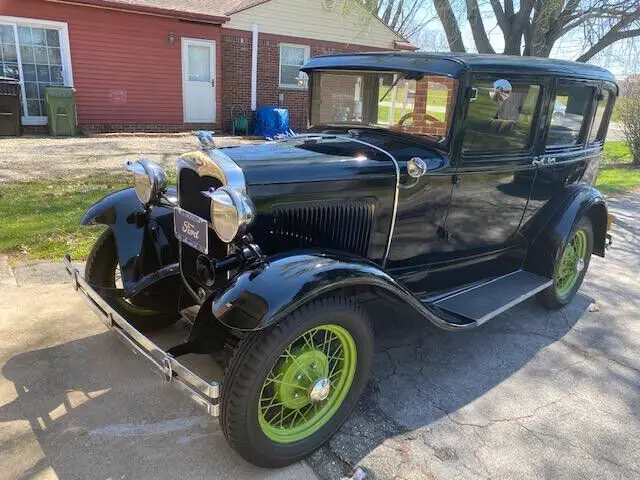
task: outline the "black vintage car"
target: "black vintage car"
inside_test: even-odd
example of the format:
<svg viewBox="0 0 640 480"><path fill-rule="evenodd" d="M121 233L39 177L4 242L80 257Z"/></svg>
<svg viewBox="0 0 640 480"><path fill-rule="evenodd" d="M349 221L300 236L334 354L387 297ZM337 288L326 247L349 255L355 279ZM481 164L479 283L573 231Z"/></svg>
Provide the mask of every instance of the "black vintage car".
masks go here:
<svg viewBox="0 0 640 480"><path fill-rule="evenodd" d="M90 208L80 223L108 225L89 256L84 277L65 259L75 285L109 327L156 366L168 381L177 385L220 421L228 441L244 458L260 466L283 466L304 457L325 442L347 418L367 383L374 341L365 300L374 296L394 304L399 317L412 309L436 326L454 332L474 328L535 294L548 309L561 308L575 298L593 254L603 256L610 241L610 221L604 196L593 187L617 87L612 74L595 66L555 60L467 54L365 53L312 58L304 67L310 92L308 133L258 145L217 149L204 134L202 149L179 157L176 189L169 188L162 168L144 159L129 165L136 187L111 194ZM150 331L170 327L181 318L190 326L187 339L165 349ZM197 359L224 363L225 373L210 379L188 363L193 354L208 354Z"/></svg>

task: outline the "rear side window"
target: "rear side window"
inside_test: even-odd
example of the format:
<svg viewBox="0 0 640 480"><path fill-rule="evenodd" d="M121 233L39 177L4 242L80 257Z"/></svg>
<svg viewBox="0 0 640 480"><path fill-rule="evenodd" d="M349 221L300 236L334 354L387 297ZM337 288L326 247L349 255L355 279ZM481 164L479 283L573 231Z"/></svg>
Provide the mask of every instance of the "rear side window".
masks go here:
<svg viewBox="0 0 640 480"><path fill-rule="evenodd" d="M580 133L594 95L595 89L591 87L579 86L572 87L561 87L557 92L554 99L552 115L546 142L546 146L569 146L578 144L580 140Z"/></svg>
<svg viewBox="0 0 640 480"><path fill-rule="evenodd" d="M463 145L463 152L479 152L500 150L509 151L525 150L531 146L533 120L541 89L540 85L522 82L508 82L510 86L510 93L495 94L494 85L505 80L478 80L473 83L474 97L470 102L467 118L465 124L465 134Z"/></svg>
<svg viewBox="0 0 640 480"><path fill-rule="evenodd" d="M606 109L609 102L610 94L609 90L602 90L602 98L598 100L593 123L589 137L589 142L593 142L598 140L602 140L602 136L599 135L600 130Z"/></svg>

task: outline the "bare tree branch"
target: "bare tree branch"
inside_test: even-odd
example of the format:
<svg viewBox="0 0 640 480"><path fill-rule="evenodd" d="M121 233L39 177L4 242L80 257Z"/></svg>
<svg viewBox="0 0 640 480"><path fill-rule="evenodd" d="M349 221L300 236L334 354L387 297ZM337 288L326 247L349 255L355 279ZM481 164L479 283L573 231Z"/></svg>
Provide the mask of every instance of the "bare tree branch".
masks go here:
<svg viewBox="0 0 640 480"><path fill-rule="evenodd" d="M509 29L507 17L505 13L499 0L490 0L490 3L493 9L498 25L503 32L507 31Z"/></svg>
<svg viewBox="0 0 640 480"><path fill-rule="evenodd" d="M395 29L399 22L401 17L402 12L403 14L404 0L399 0L399 3L396 9L395 16L394 14L393 19L391 23L391 27Z"/></svg>
<svg viewBox="0 0 640 480"><path fill-rule="evenodd" d="M619 40L640 36L640 29L635 29L616 33L611 30L604 36L586 52L575 60L579 62L586 62L601 51Z"/></svg>
<svg viewBox="0 0 640 480"><path fill-rule="evenodd" d="M485 29L481 14L480 13L477 0L466 0L467 8L467 18L470 24L475 44L479 53L495 53L495 51L491 45Z"/></svg>
<svg viewBox="0 0 640 480"><path fill-rule="evenodd" d="M461 32L449 0L433 0L436 11L446 35L450 50L453 52L465 52L466 50L462 38Z"/></svg>

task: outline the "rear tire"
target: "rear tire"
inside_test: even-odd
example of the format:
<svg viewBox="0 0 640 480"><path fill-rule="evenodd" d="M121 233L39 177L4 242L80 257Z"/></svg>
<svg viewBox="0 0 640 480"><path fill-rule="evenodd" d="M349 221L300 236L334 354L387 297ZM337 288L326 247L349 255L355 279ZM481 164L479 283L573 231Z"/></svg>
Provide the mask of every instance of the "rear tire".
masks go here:
<svg viewBox="0 0 640 480"><path fill-rule="evenodd" d="M274 326L246 335L240 343L227 368L222 389L220 422L224 433L231 446L245 459L258 466L272 468L285 466L304 458L322 445L337 431L353 409L366 385L373 353L373 336L368 319L359 306L349 299L337 296L315 301L299 309Z"/></svg>
<svg viewBox="0 0 640 480"><path fill-rule="evenodd" d="M109 288L116 288L116 273L119 266L114 234L110 228L103 232L94 245L88 257L85 269L85 277L90 285ZM139 331L151 331L166 327L176 322L179 318L179 313L175 311L169 312L152 310L137 306L132 302L123 297L105 296L105 300L121 315Z"/></svg>
<svg viewBox="0 0 640 480"><path fill-rule="evenodd" d="M553 270L553 285L537 295L538 300L545 308L553 310L561 308L571 302L579 290L587 271L593 249L593 228L589 217L583 217L573 229L565 246L556 255L556 263Z"/></svg>

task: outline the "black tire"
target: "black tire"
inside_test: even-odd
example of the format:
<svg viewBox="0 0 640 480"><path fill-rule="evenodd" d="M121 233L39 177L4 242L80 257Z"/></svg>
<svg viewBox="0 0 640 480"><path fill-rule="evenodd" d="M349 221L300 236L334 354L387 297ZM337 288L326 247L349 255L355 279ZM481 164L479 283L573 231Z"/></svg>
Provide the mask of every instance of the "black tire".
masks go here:
<svg viewBox="0 0 640 480"><path fill-rule="evenodd" d="M111 288L116 288L116 270L118 266L118 259L114 234L110 228L103 232L94 245L88 257L85 269L85 277L90 285ZM166 327L176 322L180 316L176 310L171 312L151 310L139 307L122 297L104 296L111 306L139 331L151 331Z"/></svg>
<svg viewBox="0 0 640 480"><path fill-rule="evenodd" d="M578 231L583 231L586 236L586 253L584 259L584 265L577 278L572 288L567 292L561 295L558 291L558 270L560 266L560 261L563 255L563 251L558 251L555 257L556 262L553 268L553 285L538 294L536 299L546 308L552 310L560 309L571 302L577 293L582 283L588 268L593 249L593 227L589 217L583 217L574 227L568 239L574 238ZM563 250L567 246L562 246Z"/></svg>
<svg viewBox="0 0 640 480"><path fill-rule="evenodd" d="M302 459L324 444L341 426L355 406L367 383L373 352L373 335L368 318L357 304L347 298L336 296L315 301L299 309L274 326L246 335L238 346L226 370L222 389L220 422L224 433L230 445L244 458L257 466L271 468L282 467ZM265 435L258 420L258 405L265 379L278 360L284 349L306 332L328 322L346 329L355 342L357 356L355 373L350 387L338 409L323 426L309 436L293 443L277 443Z"/></svg>

